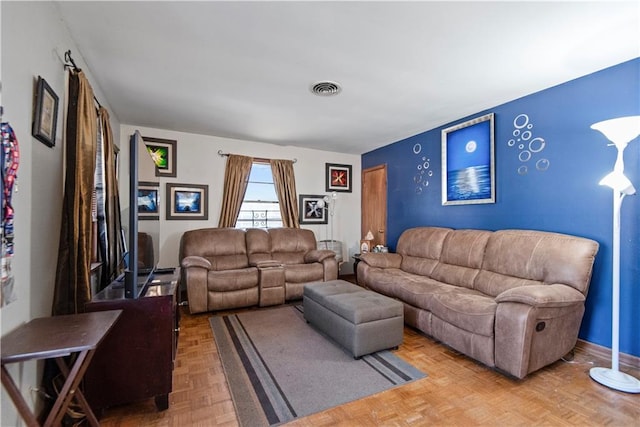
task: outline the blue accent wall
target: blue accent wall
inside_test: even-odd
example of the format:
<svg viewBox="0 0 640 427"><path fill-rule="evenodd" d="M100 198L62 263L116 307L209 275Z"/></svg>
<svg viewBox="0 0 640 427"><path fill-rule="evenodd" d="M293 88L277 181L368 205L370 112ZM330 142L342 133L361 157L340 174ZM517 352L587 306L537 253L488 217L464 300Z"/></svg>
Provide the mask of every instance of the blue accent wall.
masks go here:
<svg viewBox="0 0 640 427"><path fill-rule="evenodd" d="M388 181L387 244L393 252L402 231L414 226L441 226L455 228L473 228L493 230L511 228L532 229L566 233L589 238L600 243L579 336L583 340L611 348L612 190L597 184L614 167L617 151L601 133L590 128L593 123L612 118L640 114L640 57L632 60L492 108L364 154L362 160L362 169L387 164ZM496 204L441 206L441 130L448 127L491 112L495 113L495 154ZM640 356L640 194L624 198L622 207L621 266L620 352ZM629 144L624 153L625 173L640 192L640 142L638 138Z"/></svg>

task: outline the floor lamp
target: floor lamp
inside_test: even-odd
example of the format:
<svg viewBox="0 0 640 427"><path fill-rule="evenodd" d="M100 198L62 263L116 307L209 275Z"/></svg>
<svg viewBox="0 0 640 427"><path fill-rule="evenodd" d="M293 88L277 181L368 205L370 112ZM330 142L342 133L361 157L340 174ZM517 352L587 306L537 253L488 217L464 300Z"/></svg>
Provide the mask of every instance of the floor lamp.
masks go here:
<svg viewBox="0 0 640 427"><path fill-rule="evenodd" d="M640 116L628 116L604 121L593 124L591 128L599 131L617 147L617 157L613 171L603 178L599 184L613 188L613 237L612 260L612 368L593 367L590 371L590 377L596 381L610 388L630 393L640 393L640 380L630 375L619 371L619 349L620 263L620 210L624 196L636 194L636 190L631 182L624 174L624 168L623 153L628 143L640 135Z"/></svg>
<svg viewBox="0 0 640 427"><path fill-rule="evenodd" d="M335 206L337 199L337 192L332 192L330 197L325 195L321 200L318 201L317 206L322 209L326 209L330 217L330 238L328 244L326 242L326 249L330 249L336 253L336 258L339 263L342 261L342 245L343 244L339 243L340 250L339 248L340 254L336 250L338 246L338 242L333 240L333 223L335 211ZM331 248L327 247L330 243Z"/></svg>

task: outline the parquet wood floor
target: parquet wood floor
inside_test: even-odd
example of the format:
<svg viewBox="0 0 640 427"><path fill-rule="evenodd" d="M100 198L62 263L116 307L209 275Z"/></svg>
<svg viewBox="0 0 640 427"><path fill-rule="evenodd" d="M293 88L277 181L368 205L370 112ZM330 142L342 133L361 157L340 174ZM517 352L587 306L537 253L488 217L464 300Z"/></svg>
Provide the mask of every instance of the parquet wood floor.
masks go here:
<svg viewBox="0 0 640 427"><path fill-rule="evenodd" d="M406 326L403 343L396 354L428 374L427 378L297 420L287 425L305 427L328 426L421 426L425 425L448 426L625 426L640 427L640 396L611 390L596 383L589 378L588 372L594 363L598 366L609 366L610 362L581 350L577 350L572 363L560 361L529 376L523 381L513 380L487 368ZM107 409L101 421L103 427L154 426L238 426L234 409L208 321L211 314L192 315L182 306L181 330L169 409L160 413L156 410L152 399L134 404ZM640 370L622 367L623 370L640 378Z"/></svg>

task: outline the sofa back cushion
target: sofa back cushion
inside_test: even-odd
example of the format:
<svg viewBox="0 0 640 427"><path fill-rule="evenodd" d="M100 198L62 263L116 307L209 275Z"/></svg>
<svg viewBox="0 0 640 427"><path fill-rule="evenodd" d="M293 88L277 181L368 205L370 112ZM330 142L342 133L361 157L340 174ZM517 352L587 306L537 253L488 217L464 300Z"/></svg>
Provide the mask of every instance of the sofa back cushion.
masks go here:
<svg viewBox="0 0 640 427"><path fill-rule="evenodd" d="M252 228L246 230L246 240L247 252L250 265L257 265L259 262L271 260L271 239L269 233L263 229Z"/></svg>
<svg viewBox="0 0 640 427"><path fill-rule="evenodd" d="M203 257L211 262L213 270L225 270L245 268L249 266L246 247L244 230L229 228L207 228L187 231L182 236L180 248L180 262L185 257L194 255Z"/></svg>
<svg viewBox="0 0 640 427"><path fill-rule="evenodd" d="M305 229L287 228L273 228L268 230L271 240L271 258L284 264L304 264L304 255L309 251L316 249L316 242L314 233L310 230Z"/></svg>
<svg viewBox="0 0 640 427"><path fill-rule="evenodd" d="M452 230L448 228L430 227L418 227L406 230L402 233L398 241L396 252L402 256L401 269L407 272L430 277L440 258L445 238Z"/></svg>
<svg viewBox="0 0 640 427"><path fill-rule="evenodd" d="M586 295L590 281L595 256L598 250L598 243L593 240L556 233L528 230L502 230L492 233L488 241L481 271L475 281L475 288L484 293L495 296L508 289L518 286L524 286L532 284L543 284L547 285L556 283L565 284L574 288Z"/></svg>
<svg viewBox="0 0 640 427"><path fill-rule="evenodd" d="M474 281L482 266L486 246L492 232L484 230L462 230L453 230L447 234L443 246L440 261L434 269L431 276L435 279L446 283L472 289L474 286Z"/></svg>

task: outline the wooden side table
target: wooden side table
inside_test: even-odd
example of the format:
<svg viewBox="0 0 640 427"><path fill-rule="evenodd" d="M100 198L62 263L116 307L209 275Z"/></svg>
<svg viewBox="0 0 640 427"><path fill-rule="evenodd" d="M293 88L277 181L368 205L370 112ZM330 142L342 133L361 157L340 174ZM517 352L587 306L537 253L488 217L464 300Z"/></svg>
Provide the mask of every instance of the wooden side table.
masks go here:
<svg viewBox="0 0 640 427"><path fill-rule="evenodd" d="M121 310L57 316L33 319L1 338L1 380L21 416L29 427L39 425L35 415L31 411L5 366L11 363L54 358L64 378L65 382L52 408L45 421L44 426L61 426L61 421L73 397L84 408L87 419L92 426L100 425L78 386L80 383L97 347L113 326L121 314ZM77 352L75 359L68 367L64 357Z"/></svg>
<svg viewBox="0 0 640 427"><path fill-rule="evenodd" d="M354 260L354 265L353 267L356 284L358 284L357 281L357 269L358 265L361 260L361 254L359 253L357 253L352 256L352 257Z"/></svg>

